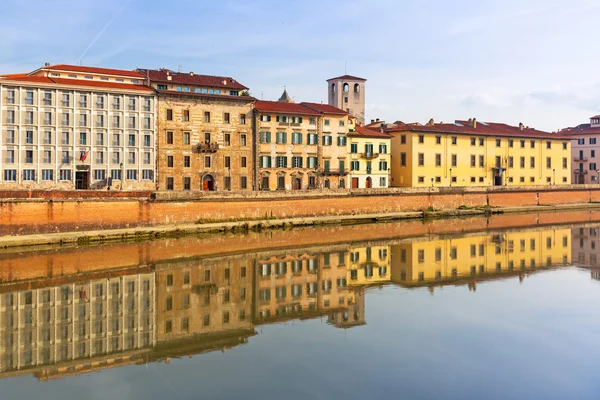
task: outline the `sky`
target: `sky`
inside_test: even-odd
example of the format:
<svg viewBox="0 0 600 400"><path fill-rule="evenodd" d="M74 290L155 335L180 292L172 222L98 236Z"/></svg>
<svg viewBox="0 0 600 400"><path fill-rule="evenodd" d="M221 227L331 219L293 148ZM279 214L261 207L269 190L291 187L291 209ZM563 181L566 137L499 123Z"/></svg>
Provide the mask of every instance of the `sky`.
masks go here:
<svg viewBox="0 0 600 400"><path fill-rule="evenodd" d="M2 0L0 11L0 73L29 72L48 62L128 69L164 67L199 74L230 76L249 87L252 95L260 99L277 100L285 86L295 101L327 102L327 79L346 73L366 78L366 119L425 123L432 117L437 123L471 118L517 125L521 122L530 127L551 131L588 122L589 117L600 113L600 52L596 50L600 36L600 3L596 0L345 0L223 0L219 1L187 0L170 1L144 0Z"/></svg>

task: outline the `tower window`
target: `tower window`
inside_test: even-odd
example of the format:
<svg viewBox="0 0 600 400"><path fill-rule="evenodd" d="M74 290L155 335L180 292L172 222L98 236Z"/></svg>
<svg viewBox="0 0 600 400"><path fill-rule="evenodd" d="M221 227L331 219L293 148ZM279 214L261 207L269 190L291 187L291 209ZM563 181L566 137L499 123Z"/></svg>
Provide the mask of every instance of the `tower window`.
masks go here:
<svg viewBox="0 0 600 400"><path fill-rule="evenodd" d="M360 86L357 82L354 86L354 93L359 93L360 91Z"/></svg>
<svg viewBox="0 0 600 400"><path fill-rule="evenodd" d="M347 93L349 91L349 87L348 83L344 83L343 86L343 92Z"/></svg>
<svg viewBox="0 0 600 400"><path fill-rule="evenodd" d="M334 93L336 92L336 85L337 84L333 83L331 85L331 92Z"/></svg>

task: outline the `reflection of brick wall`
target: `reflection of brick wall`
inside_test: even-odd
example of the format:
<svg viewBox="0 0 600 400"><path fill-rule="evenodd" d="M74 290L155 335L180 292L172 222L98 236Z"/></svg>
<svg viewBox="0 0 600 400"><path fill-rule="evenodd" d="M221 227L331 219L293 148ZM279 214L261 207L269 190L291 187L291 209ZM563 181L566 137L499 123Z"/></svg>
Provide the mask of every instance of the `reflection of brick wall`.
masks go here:
<svg viewBox="0 0 600 400"><path fill-rule="evenodd" d="M199 200L150 201L135 199L88 200L47 202L43 201L15 201L0 203L0 234L20 234L61 230L93 229L166 224L194 223L198 221L224 221L246 219L259 219L366 214L423 210L431 206L437 209L455 209L461 205L484 206L489 201L490 206L544 205L576 203L586 203L590 201L600 201L600 190L578 190L515 191L511 190L490 192L450 191L444 193L380 194L374 194L369 196L355 195L292 196L288 193L266 199L256 198L218 197Z"/></svg>

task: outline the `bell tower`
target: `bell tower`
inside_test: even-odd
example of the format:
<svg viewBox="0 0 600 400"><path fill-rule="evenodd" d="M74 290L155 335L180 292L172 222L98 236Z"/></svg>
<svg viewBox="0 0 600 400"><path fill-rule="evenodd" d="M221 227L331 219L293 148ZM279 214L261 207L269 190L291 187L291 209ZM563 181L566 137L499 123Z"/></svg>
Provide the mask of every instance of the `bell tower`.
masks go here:
<svg viewBox="0 0 600 400"><path fill-rule="evenodd" d="M366 79L349 75L338 76L327 80L328 86L328 104L336 107L348 112L357 118L357 122L361 125L364 125L365 117L365 87Z"/></svg>

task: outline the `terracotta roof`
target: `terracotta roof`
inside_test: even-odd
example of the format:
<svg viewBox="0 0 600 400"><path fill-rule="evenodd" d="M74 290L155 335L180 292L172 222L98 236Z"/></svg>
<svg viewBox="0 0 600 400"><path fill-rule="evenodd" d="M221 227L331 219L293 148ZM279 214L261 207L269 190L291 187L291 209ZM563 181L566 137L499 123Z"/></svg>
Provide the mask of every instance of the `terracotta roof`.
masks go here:
<svg viewBox="0 0 600 400"><path fill-rule="evenodd" d="M600 115L597 115L590 117L590 119L596 119L600 118Z"/></svg>
<svg viewBox="0 0 600 400"><path fill-rule="evenodd" d="M349 75L345 74L347 75L344 75L333 78L328 79L327 81L335 80L339 79L358 80L362 81L366 81L367 79L362 78L354 76Z"/></svg>
<svg viewBox="0 0 600 400"><path fill-rule="evenodd" d="M293 103L289 103L273 101L266 101L260 100L255 103L254 107L257 111L262 112L269 112L287 114L309 115L313 115L318 116L319 112L301 104Z"/></svg>
<svg viewBox="0 0 600 400"><path fill-rule="evenodd" d="M142 79L145 77L136 71L125 70L93 67L72 65L62 64L53 65L42 67L38 70L31 73L33 74L40 70L63 71L75 72L84 73L90 73L122 76L126 76L134 78Z"/></svg>
<svg viewBox="0 0 600 400"><path fill-rule="evenodd" d="M381 132L381 131L360 126L357 126L354 132L350 132L346 135L349 137L358 137L373 138L377 138L390 139L391 135L385 132Z"/></svg>
<svg viewBox="0 0 600 400"><path fill-rule="evenodd" d="M35 83L40 83L54 85L63 85L70 86L89 87L93 88L96 87L118 89L136 91L155 92L151 88L141 85L121 83L117 82L99 81L76 79L53 78L42 76L20 76L22 77L6 78L0 79L0 81Z"/></svg>
<svg viewBox="0 0 600 400"><path fill-rule="evenodd" d="M600 134L600 127L594 127L594 128L587 126L589 127L581 128L578 127L574 128L568 128L559 132L561 135L578 137L577 136L596 134Z"/></svg>
<svg viewBox="0 0 600 400"><path fill-rule="evenodd" d="M345 115L349 115L349 113L343 110L333 106L326 104L315 103L307 102L303 102L299 104L301 104L306 106L314 110L324 114Z"/></svg>
<svg viewBox="0 0 600 400"><path fill-rule="evenodd" d="M199 97L219 99L225 100L240 101L245 101L250 102L258 100L251 96L243 96L221 95L192 92L188 92L167 90L156 90L156 92L162 95L177 96L182 96Z"/></svg>
<svg viewBox="0 0 600 400"><path fill-rule="evenodd" d="M227 88L235 90L246 90L248 88L232 78L228 77L200 75L189 73L182 73L171 71L167 69L156 70L138 69L137 71L145 77L149 77L151 81L157 82L211 87ZM172 80L168 80L167 76L171 76Z"/></svg>
<svg viewBox="0 0 600 400"><path fill-rule="evenodd" d="M400 132L405 131L422 132L445 133L452 133L469 135L474 136L490 136L513 137L536 138L559 139L566 139L563 133L552 133L538 130L531 128L523 128L522 130L517 126L512 126L501 123L483 122L477 121L476 127L470 126L468 121L455 121L455 124L441 123L430 125L403 124L387 129L387 132Z"/></svg>

